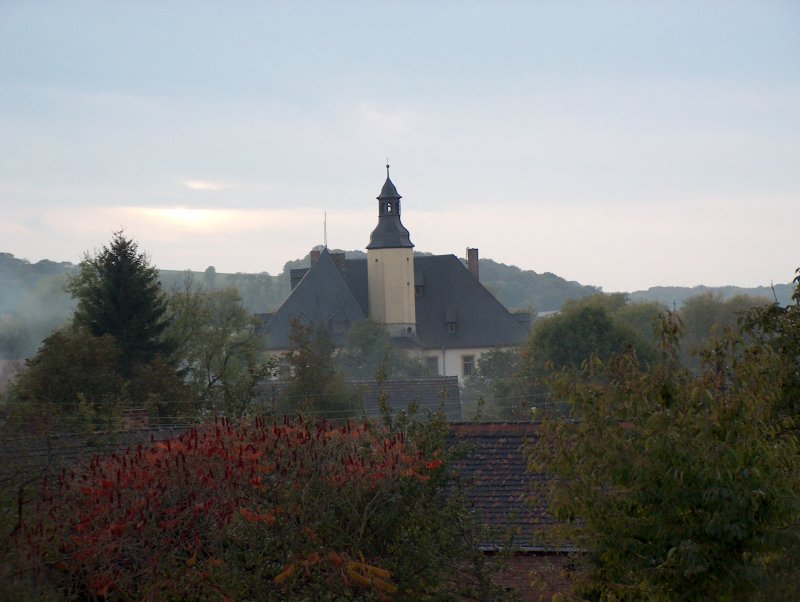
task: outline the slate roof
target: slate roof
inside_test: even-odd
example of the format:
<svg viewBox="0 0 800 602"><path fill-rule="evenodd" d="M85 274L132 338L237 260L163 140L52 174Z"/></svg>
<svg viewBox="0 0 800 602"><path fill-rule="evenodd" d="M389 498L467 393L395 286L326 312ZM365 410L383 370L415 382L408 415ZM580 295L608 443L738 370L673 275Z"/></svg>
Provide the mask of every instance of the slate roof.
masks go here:
<svg viewBox="0 0 800 602"><path fill-rule="evenodd" d="M414 256L415 286L420 292L416 297L417 341L412 345L428 349L455 348L502 347L524 344L530 333L471 273L455 255ZM369 315L367 259L347 259L342 270L338 268L325 250L318 261L309 269L266 325L269 346L275 349L289 349L290 318L297 315L307 322L328 327L335 322L332 318L337 315L346 328ZM344 333L331 330L335 344L342 345ZM448 320L454 321L454 329L448 327Z"/></svg>
<svg viewBox="0 0 800 602"><path fill-rule="evenodd" d="M327 249L324 248L315 264L306 272L287 298L266 324L269 345L273 348L287 349L290 345L291 320L296 317L303 323L315 327L324 327L329 331L335 345L339 346L343 344L345 335L350 326L356 322L366 319L367 315L352 293L340 270L336 265Z"/></svg>
<svg viewBox="0 0 800 602"><path fill-rule="evenodd" d="M460 391L457 376L448 377L432 377L393 379L388 379L383 382L383 390L388 396L387 400L394 413L408 408L411 403L417 401L421 416L427 409L435 412L442 408L448 421L462 421L462 416ZM371 379L353 379L346 382L361 390L365 411L368 417L373 418L381 416L378 401L380 386L377 380Z"/></svg>
<svg viewBox="0 0 800 602"><path fill-rule="evenodd" d="M530 334L500 302L479 282L457 257L451 255L423 256L414 258L415 283L422 289L416 299L417 334L427 348L505 347L524 343ZM448 327L449 320L455 320L455 331L451 332Z"/></svg>
<svg viewBox="0 0 800 602"><path fill-rule="evenodd" d="M387 168L387 178L378 197L379 203L379 222L371 234L367 249L390 248L411 248L415 245L411 244L409 231L402 225L400 217L400 201L401 197L389 177Z"/></svg>
<svg viewBox="0 0 800 602"><path fill-rule="evenodd" d="M536 535L541 529L555 524L555 520L547 513L546 502L540 499L533 500L531 483L535 480L541 482L546 480L545 475L528 473L524 448L526 441L535 438L537 425L533 423L452 423L448 441L449 448L459 443L466 446L465 455L456 461L454 467L465 490L468 501L478 514L483 523L491 527L494 535L490 540L482 543L482 547L488 550L495 549L509 542L505 534L512 534L512 543L521 551L559 551L546 546Z"/></svg>

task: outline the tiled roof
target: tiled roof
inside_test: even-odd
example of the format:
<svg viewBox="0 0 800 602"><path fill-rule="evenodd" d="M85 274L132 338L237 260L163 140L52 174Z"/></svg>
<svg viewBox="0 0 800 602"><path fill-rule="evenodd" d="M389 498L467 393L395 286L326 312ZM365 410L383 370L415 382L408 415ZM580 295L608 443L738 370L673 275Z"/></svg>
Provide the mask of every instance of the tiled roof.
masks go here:
<svg viewBox="0 0 800 602"><path fill-rule="evenodd" d="M146 445L152 442L177 437L190 427L184 425L138 428L127 431L114 431L83 434L31 434L5 435L0 438L0 457L8 459L6 465L0 466L0 480L11 477L18 478L41 474L46 470L79 463L87 460L95 455L112 454L140 444Z"/></svg>
<svg viewBox="0 0 800 602"><path fill-rule="evenodd" d="M450 377L434 377L391 379L385 380L382 385L383 389L387 396L387 401L394 413L406 409L413 402L418 402L420 415L429 410L436 412L442 407L449 422L462 420L460 391L457 376ZM378 404L378 399L382 386L375 379L354 379L346 381L361 390L366 414L370 417L380 417L380 410Z"/></svg>
<svg viewBox="0 0 800 602"><path fill-rule="evenodd" d="M468 501L478 514L483 523L490 527L493 534L489 541L483 542L483 548L492 549L508 543L508 535L518 549L524 551L554 551L536 536L538 531L556 522L547 512L546 504L542 499L532 500L532 481L545 481L545 475L528 472L524 447L527 441L535 438L537 425L533 423L452 423L447 446L465 445L464 456L457 460L454 467L464 488Z"/></svg>

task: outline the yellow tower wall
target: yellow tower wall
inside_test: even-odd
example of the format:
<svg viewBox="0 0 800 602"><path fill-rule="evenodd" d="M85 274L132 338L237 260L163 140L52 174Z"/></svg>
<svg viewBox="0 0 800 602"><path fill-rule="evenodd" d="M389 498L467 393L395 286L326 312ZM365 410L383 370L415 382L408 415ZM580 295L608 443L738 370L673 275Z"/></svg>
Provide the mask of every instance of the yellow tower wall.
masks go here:
<svg viewBox="0 0 800 602"><path fill-rule="evenodd" d="M416 332L415 296L414 285L413 251L409 248L368 249L368 284L370 317L375 320L384 323L390 333L395 336L405 335Z"/></svg>

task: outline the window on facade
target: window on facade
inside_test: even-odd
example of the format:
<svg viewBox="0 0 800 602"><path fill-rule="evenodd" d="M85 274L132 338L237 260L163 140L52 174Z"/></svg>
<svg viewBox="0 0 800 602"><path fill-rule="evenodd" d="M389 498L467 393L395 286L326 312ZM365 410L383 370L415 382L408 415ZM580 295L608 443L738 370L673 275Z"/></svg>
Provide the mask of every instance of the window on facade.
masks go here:
<svg viewBox="0 0 800 602"><path fill-rule="evenodd" d="M475 355L463 355L462 358L462 377L469 377L473 374L475 366Z"/></svg>
<svg viewBox="0 0 800 602"><path fill-rule="evenodd" d="M431 357L426 357L425 360L426 365L430 372L437 375L439 374L439 361L437 356L433 356Z"/></svg>

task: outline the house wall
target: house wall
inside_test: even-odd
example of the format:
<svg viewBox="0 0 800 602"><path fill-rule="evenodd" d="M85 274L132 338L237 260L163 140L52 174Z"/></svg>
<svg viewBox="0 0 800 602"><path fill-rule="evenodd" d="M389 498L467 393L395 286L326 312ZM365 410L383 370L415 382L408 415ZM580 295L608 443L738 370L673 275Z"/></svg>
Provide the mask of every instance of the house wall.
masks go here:
<svg viewBox="0 0 800 602"><path fill-rule="evenodd" d="M394 336L400 336L416 333L416 312L414 288L414 270L412 249L408 248L368 249L368 281L370 318L385 324L390 334Z"/></svg>
<svg viewBox="0 0 800 602"><path fill-rule="evenodd" d="M459 380L459 384L463 384L470 377L464 374L464 362L465 358L472 357L472 367L473 373L477 366L477 362L481 355L489 351L494 348L488 347L480 348L458 348L438 350L424 350L422 353L423 361L427 358L437 358L438 364L438 372L440 376L457 376Z"/></svg>

